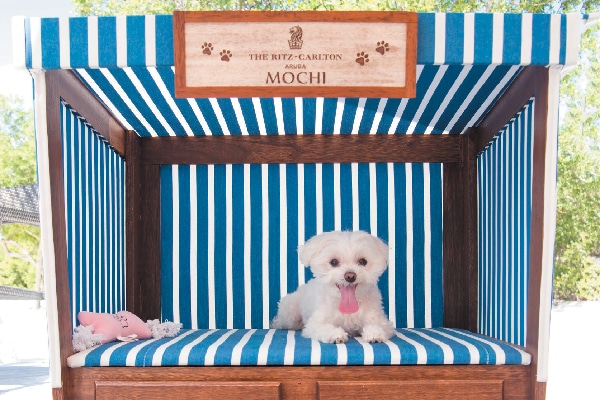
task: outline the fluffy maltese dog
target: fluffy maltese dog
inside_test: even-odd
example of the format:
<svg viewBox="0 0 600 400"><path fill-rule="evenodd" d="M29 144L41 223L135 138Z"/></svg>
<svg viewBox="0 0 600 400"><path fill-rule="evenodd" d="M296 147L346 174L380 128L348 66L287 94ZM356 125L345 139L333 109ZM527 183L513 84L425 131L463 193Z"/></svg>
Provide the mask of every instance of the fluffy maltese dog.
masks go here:
<svg viewBox="0 0 600 400"><path fill-rule="evenodd" d="M299 260L313 272L314 278L298 288L296 292L287 295L280 300L278 312L272 322L272 328L280 329L302 330L302 336L328 343L345 343L349 336L361 336L366 342L384 342L394 334L394 327L383 311L381 294L377 286L378 279L387 267L388 255L388 247L382 240L365 232L359 231L335 231L321 234L312 238L299 248Z"/></svg>

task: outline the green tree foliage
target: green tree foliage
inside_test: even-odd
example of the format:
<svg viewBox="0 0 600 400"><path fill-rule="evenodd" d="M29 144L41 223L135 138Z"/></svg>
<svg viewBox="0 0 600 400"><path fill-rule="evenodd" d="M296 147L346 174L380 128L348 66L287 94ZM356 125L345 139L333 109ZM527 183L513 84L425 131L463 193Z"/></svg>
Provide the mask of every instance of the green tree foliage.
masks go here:
<svg viewBox="0 0 600 400"><path fill-rule="evenodd" d="M581 64L566 75L563 81L561 99L564 115L559 136L560 140L557 227L555 275L555 297L569 299L600 299L600 267L597 260L600 255L600 200L600 156L598 131L600 122L599 108L600 104L600 62L599 29L588 30L583 39ZM239 0L127 0L72 0L77 12L83 15L95 15L171 13L175 10L379 10L394 10L440 12L572 12L586 13L600 10L600 0L565 0L561 1L539 0L493 0L489 1L475 0Z"/></svg>
<svg viewBox="0 0 600 400"><path fill-rule="evenodd" d="M79 15L156 14L169 14L176 10L391 10L445 12L568 12L576 11L581 12L588 12L599 9L600 0L581 1L577 0L552 1L544 0L526 0L522 1L508 0L494 0L490 1L474 0L72 0L76 11Z"/></svg>
<svg viewBox="0 0 600 400"><path fill-rule="evenodd" d="M333 9L342 10L358 9L367 10L375 10L385 8L386 1L368 0L342 1L338 0L310 0L306 1L284 0L215 0L211 1L205 0L160 0L156 1L148 0L72 0L75 7L76 12L82 15L153 14L169 14L176 10L329 10Z"/></svg>
<svg viewBox="0 0 600 400"><path fill-rule="evenodd" d="M39 227L25 225L23 224L9 224L1 226L0 237L0 285L18 287L33 290L40 290L36 285L36 274L41 255L39 254L40 234Z"/></svg>
<svg viewBox="0 0 600 400"><path fill-rule="evenodd" d="M13 96L4 96L0 95L0 155L0 187L8 187L32 184L36 183L35 146L33 132L33 115L31 111L24 108L20 98Z"/></svg>
<svg viewBox="0 0 600 400"><path fill-rule="evenodd" d="M600 165L600 77L600 27L596 26L585 33L582 39L582 48L579 65L564 76L561 87L562 93L561 97L564 114L561 123L561 131L559 137L559 167L557 229L555 252L555 297L570 299L600 299L600 265L596 260L600 255Z"/></svg>
<svg viewBox="0 0 600 400"><path fill-rule="evenodd" d="M0 95L0 187L9 187L36 184L35 145L34 141L33 112L24 108L21 99L17 97ZM20 224L8 224L0 226L0 285L20 287L34 290L36 279L36 269L40 258L38 253L40 240L40 233L39 228Z"/></svg>

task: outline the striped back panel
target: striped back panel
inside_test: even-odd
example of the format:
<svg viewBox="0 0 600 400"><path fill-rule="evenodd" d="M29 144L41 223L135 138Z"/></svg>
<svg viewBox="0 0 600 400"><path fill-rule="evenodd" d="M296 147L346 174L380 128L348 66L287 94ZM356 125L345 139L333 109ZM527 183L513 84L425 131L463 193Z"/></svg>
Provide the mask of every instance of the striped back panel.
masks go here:
<svg viewBox="0 0 600 400"><path fill-rule="evenodd" d="M533 154L533 119L534 103L532 99L504 128L486 150L478 156L479 237L479 332L505 341L524 346L526 339L526 320L529 272L531 198Z"/></svg>
<svg viewBox="0 0 600 400"><path fill-rule="evenodd" d="M79 311L107 312L112 313L125 309L125 162L97 134L94 130L81 119L68 105L61 103L61 128L63 140L63 155L66 210L67 244L71 306L73 326L77 325L76 316Z"/></svg>
<svg viewBox="0 0 600 400"><path fill-rule="evenodd" d="M442 281L442 164L371 164L210 165L161 166L162 318L183 323L185 328L266 328L276 312L279 299L311 278L310 271L298 262L297 247L315 234L332 230L365 230L383 239L390 247L390 266L380 280L385 310L398 327L439 327L443 323Z"/></svg>

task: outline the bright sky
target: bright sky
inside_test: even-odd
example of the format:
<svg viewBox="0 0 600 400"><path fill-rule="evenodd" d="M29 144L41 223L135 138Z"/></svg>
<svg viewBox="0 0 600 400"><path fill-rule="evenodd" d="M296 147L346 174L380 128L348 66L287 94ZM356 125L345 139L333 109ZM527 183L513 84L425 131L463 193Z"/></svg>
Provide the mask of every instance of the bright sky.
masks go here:
<svg viewBox="0 0 600 400"><path fill-rule="evenodd" d="M26 105L31 106L32 100L32 89L31 78L28 72L24 70L17 69L12 66L12 48L13 44L12 31L12 16L39 17L61 17L73 15L73 7L70 0L0 0L0 93L5 95L14 94L21 96L24 100Z"/></svg>

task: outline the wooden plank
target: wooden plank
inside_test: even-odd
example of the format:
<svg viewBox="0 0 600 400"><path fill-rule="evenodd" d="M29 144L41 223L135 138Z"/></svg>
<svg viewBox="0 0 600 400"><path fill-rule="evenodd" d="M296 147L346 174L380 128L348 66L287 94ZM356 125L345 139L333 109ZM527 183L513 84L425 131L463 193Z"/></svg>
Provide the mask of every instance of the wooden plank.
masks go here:
<svg viewBox="0 0 600 400"><path fill-rule="evenodd" d="M206 11L176 12L174 14L174 36L176 96L201 98L212 97L271 97L275 90L280 97L416 97L416 86L417 13L390 11L361 11L245 12L241 11L215 12Z"/></svg>
<svg viewBox="0 0 600 400"><path fill-rule="evenodd" d="M232 164L255 163L267 164L276 163L321 163L382 162L461 162L462 139L459 135L254 135L250 136L210 136L142 138L140 142L141 150L141 163L146 164Z"/></svg>
<svg viewBox="0 0 600 400"><path fill-rule="evenodd" d="M459 328L476 331L477 325L477 213L476 201L477 185L476 177L475 130L471 129L461 137L463 141L462 152L463 162L445 164L443 170L443 233L443 261L444 326Z"/></svg>
<svg viewBox="0 0 600 400"><path fill-rule="evenodd" d="M60 97L66 102L79 114L114 148L117 153L123 157L125 154L125 130L115 117L107 110L72 71L68 70L57 70L55 72L60 80L59 87L60 93Z"/></svg>
<svg viewBox="0 0 600 400"><path fill-rule="evenodd" d="M144 321L151 319L161 319L161 280L160 269L161 265L160 208L160 167L156 165L143 165L140 178L141 194L143 201L140 219L140 243L137 254L137 266L138 272L137 279L133 284L138 286L138 316Z"/></svg>
<svg viewBox="0 0 600 400"><path fill-rule="evenodd" d="M75 391L72 399L94 399L97 381L118 381L130 386L136 382L164 381L173 382L181 381L194 382L280 382L282 399L316 399L318 395L317 382L357 381L379 383L411 381L420 383L420 387L426 388L431 381L473 381L482 380L503 382L504 400L529 400L530 366L515 365L511 366L450 365L440 366L411 365L407 366L326 366L228 367L116 367L74 368L71 379L67 384L72 385ZM353 392L342 390L348 398L353 398Z"/></svg>
<svg viewBox="0 0 600 400"><path fill-rule="evenodd" d="M537 400L544 400L546 397L546 389L547 383L545 382L535 382L534 385L535 385L534 392L534 399Z"/></svg>
<svg viewBox="0 0 600 400"><path fill-rule="evenodd" d="M537 88L538 76L545 75L545 67L524 67L514 81L496 103L492 109L481 122L477 127L477 153L481 152L493 138L523 107L535 95Z"/></svg>
<svg viewBox="0 0 600 400"><path fill-rule="evenodd" d="M126 283L127 303L127 309L140 317L143 321L161 318L160 295L161 291L160 266L160 166L151 164L141 165L141 157L140 138L133 130L127 134L126 150L127 162L126 176L127 232L126 261L127 275Z"/></svg>
<svg viewBox="0 0 600 400"><path fill-rule="evenodd" d="M62 400L64 399L63 394L63 388L52 388L52 399L55 400Z"/></svg>
<svg viewBox="0 0 600 400"><path fill-rule="evenodd" d="M226 400L235 399L254 400L281 399L281 386L279 382L204 382L182 381L149 381L135 382L113 381L100 381L96 383L96 400L110 400L124 398L135 400L162 400L168 397L183 399L197 399Z"/></svg>
<svg viewBox="0 0 600 400"><path fill-rule="evenodd" d="M350 396L354 400L370 400L376 398L391 400L435 399L454 400L503 400L503 382L499 380L430 380L425 383L418 381L391 381L387 382L355 381L318 382L318 400L345 400Z"/></svg>
<svg viewBox="0 0 600 400"><path fill-rule="evenodd" d="M465 192L465 196L463 205L465 212L465 220L466 228L464 262L468 267L466 273L466 287L468 287L468 326L464 328L477 333L478 313L478 285L478 198L477 143L477 129L470 129L466 132L465 157L466 167L464 172Z"/></svg>
<svg viewBox="0 0 600 400"><path fill-rule="evenodd" d="M73 353L72 346L72 335L73 329L71 317L70 289L69 284L70 278L67 257L65 199L63 167L60 103L61 93L61 74L57 71L50 71L45 74L46 96L46 119L48 139L49 169L51 193L52 223L54 253L55 275L59 332L60 354L61 373L62 379L67 380L70 372L66 365L67 358ZM58 396L64 394L67 399L70 393L66 390L65 393L53 391L53 395Z"/></svg>

